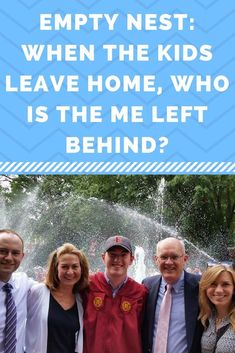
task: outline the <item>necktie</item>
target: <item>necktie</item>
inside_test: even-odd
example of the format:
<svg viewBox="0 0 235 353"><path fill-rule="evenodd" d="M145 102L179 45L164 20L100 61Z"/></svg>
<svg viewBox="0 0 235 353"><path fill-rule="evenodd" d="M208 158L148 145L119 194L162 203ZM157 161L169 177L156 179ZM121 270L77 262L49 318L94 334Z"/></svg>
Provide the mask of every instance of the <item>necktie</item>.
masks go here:
<svg viewBox="0 0 235 353"><path fill-rule="evenodd" d="M4 349L5 347L4 353L15 353L16 351L16 328L17 316L15 303L11 292L12 288L12 284L6 283L3 287L3 289L6 293L6 317L5 328L5 332Z"/></svg>
<svg viewBox="0 0 235 353"><path fill-rule="evenodd" d="M158 319L157 330L155 348L154 353L166 353L167 351L167 344L168 334L170 315L171 310L172 296L171 292L172 286L168 284L167 289L164 295L160 308L159 317Z"/></svg>

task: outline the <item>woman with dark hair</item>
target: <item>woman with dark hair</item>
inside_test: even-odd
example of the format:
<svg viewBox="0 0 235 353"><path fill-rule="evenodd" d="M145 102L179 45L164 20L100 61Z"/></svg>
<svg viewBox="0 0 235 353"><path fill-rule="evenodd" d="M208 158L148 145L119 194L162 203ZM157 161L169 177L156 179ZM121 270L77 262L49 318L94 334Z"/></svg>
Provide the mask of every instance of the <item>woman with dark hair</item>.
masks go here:
<svg viewBox="0 0 235 353"><path fill-rule="evenodd" d="M201 341L201 353L235 353L235 271L230 267L221 265L217 265L208 268L203 274L199 284L199 299L200 309L199 318L204 328L204 330Z"/></svg>
<svg viewBox="0 0 235 353"><path fill-rule="evenodd" d="M83 311L80 293L88 287L88 283L89 269L87 260L84 254L73 245L69 243L65 243L50 255L48 265L48 269L44 283L40 283L32 287L28 297L28 315L26 329L26 353L73 353L75 352L82 353L83 349Z"/></svg>

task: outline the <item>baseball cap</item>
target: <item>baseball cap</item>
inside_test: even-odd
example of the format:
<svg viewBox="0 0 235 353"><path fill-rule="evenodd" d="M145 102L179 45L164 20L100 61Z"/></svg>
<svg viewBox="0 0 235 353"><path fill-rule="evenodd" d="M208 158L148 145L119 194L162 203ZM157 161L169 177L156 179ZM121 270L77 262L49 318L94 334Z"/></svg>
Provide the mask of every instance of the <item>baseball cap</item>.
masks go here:
<svg viewBox="0 0 235 353"><path fill-rule="evenodd" d="M106 240L104 248L104 252L108 251L111 248L117 246L121 247L125 249L131 253L132 255L132 248L130 240L128 238L118 235L110 237Z"/></svg>

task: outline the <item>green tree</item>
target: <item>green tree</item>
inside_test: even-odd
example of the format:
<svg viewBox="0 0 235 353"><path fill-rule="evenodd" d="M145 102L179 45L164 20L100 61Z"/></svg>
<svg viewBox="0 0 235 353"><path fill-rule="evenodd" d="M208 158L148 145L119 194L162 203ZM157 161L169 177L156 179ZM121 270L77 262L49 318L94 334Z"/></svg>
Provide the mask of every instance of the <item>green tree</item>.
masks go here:
<svg viewBox="0 0 235 353"><path fill-rule="evenodd" d="M20 175L7 178L10 188L1 187L1 194L4 201L5 198L4 214L7 218L8 226L19 230L34 242L40 243L45 252L44 259L46 259L49 250L65 241L82 241L76 245L84 244L88 249L91 239L86 239L87 234L100 237L109 235L118 232L129 235L133 238L138 235L138 231L124 213L117 215L116 204L130 207L155 219L160 223L174 227L182 235L217 257L226 258L228 246L234 246L235 223L234 218L235 196L235 176L196 176L192 175L180 176L165 176L163 185L161 176L129 175L103 175L84 175L80 176L68 175L30 176ZM154 229L147 231L148 242L152 243L155 238ZM133 234L128 233L130 228L135 228ZM102 205L99 200L108 201ZM107 208L109 211L107 218Z"/></svg>
<svg viewBox="0 0 235 353"><path fill-rule="evenodd" d="M160 176L130 175L107 175L101 176L98 175L94 176L84 176L80 178L76 178L74 181L74 185L77 193L86 197L94 197L108 201L132 207L149 214L153 214L155 205L155 197L161 178Z"/></svg>
<svg viewBox="0 0 235 353"><path fill-rule="evenodd" d="M205 249L209 249L217 258L224 259L228 258L228 247L234 244L234 224L235 196L235 180L234 176L175 176L168 180L166 190L165 217L166 221L178 229L179 232L190 240L196 242Z"/></svg>

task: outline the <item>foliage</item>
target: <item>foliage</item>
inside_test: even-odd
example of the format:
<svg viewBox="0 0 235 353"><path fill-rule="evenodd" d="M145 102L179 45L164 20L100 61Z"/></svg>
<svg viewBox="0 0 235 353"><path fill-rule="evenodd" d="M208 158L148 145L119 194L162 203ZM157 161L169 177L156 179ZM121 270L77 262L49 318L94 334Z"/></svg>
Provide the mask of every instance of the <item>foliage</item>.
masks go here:
<svg viewBox="0 0 235 353"><path fill-rule="evenodd" d="M1 194L5 202L5 212L7 219L7 226L18 230L21 234L26 236L32 244L36 244L35 263L45 264L48 253L65 241L71 241L89 252L94 239L105 239L105 237L119 233L131 236L138 244L139 230L143 225L136 223L133 213L133 221L122 213L118 214L116 204L127 206L153 218L160 223L176 228L181 235L218 257L226 259L228 246L234 246L235 223L234 219L235 199L235 176L196 176L192 175L166 176L161 195L160 190L162 176L128 175L108 175L57 176L30 176L20 175L8 178L11 189L1 188ZM156 241L155 229L147 229L146 238L149 243ZM96 243L96 249L100 252L100 244Z"/></svg>
<svg viewBox="0 0 235 353"><path fill-rule="evenodd" d="M232 176L176 176L167 182L166 192L165 217L166 221L178 229L181 234L191 240L197 243L204 248L211 251L216 255L224 259L228 257L228 246L234 244L234 220L235 198L235 178Z"/></svg>
<svg viewBox="0 0 235 353"><path fill-rule="evenodd" d="M157 190L159 184L160 178L159 176L138 176L128 175L130 176L120 175L100 176L94 175L96 176L87 176L77 177L75 180L75 184L76 192L81 195L87 197L94 197L111 202L118 203L136 208L144 212L150 213L154 207L154 196Z"/></svg>

